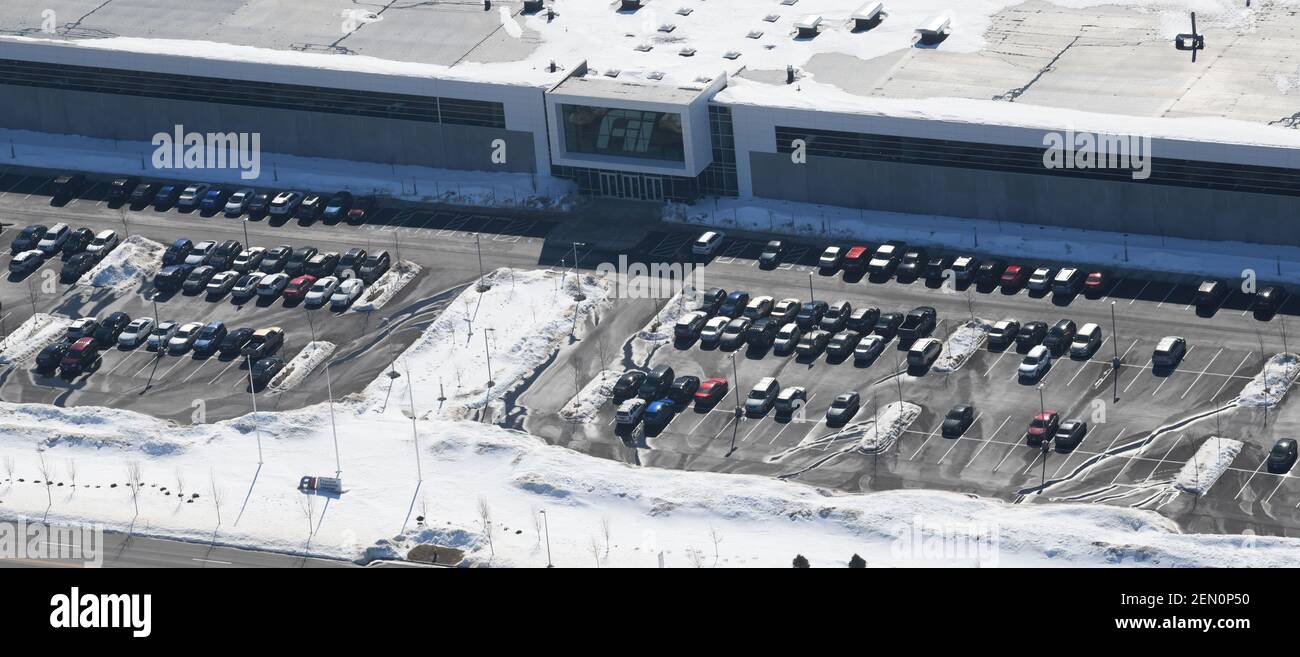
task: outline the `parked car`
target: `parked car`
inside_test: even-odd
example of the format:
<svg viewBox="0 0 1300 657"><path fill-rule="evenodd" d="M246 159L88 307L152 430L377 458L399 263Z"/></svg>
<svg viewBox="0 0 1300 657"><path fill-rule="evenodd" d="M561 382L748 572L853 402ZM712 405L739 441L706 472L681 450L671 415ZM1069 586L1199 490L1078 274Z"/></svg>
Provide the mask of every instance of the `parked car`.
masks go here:
<svg viewBox="0 0 1300 657"><path fill-rule="evenodd" d="M744 317L731 320L723 330L719 342L720 348L730 350L739 349L745 343L745 334L752 321Z"/></svg>
<svg viewBox="0 0 1300 657"><path fill-rule="evenodd" d="M284 343L284 330L278 326L255 330L248 343L243 348L240 354L255 360L274 354Z"/></svg>
<svg viewBox="0 0 1300 657"><path fill-rule="evenodd" d="M1084 273L1079 268L1073 267L1064 267L1057 271L1052 280L1052 292L1058 295L1069 295L1076 294L1081 290L1084 278Z"/></svg>
<svg viewBox="0 0 1300 657"><path fill-rule="evenodd" d="M630 370L621 375L613 387L613 398L617 400L636 396L639 389L646 377L646 372L638 370Z"/></svg>
<svg viewBox="0 0 1300 657"><path fill-rule="evenodd" d="M954 282L959 283L969 282L973 281L980 266L980 260L971 256L958 256L953 261L951 269L954 273Z"/></svg>
<svg viewBox="0 0 1300 657"><path fill-rule="evenodd" d="M266 275L260 272L251 272L240 275L230 290L231 297L237 300L242 299L246 299L255 295L257 286Z"/></svg>
<svg viewBox="0 0 1300 657"><path fill-rule="evenodd" d="M47 373L57 369L68 349L71 345L68 342L59 341L46 345L38 354L35 360L35 364L37 372Z"/></svg>
<svg viewBox="0 0 1300 657"><path fill-rule="evenodd" d="M146 340L146 349L153 351L161 351L165 349L171 338L179 328L179 323L172 321L166 320L158 323L153 329Z"/></svg>
<svg viewBox="0 0 1300 657"><path fill-rule="evenodd" d="M691 400L701 384L700 378L692 375L677 376L673 381L668 391L668 398L679 404L686 404Z"/></svg>
<svg viewBox="0 0 1300 657"><path fill-rule="evenodd" d="M220 211L224 211L227 205L227 192L223 189L214 187L208 189L200 198L198 206L201 211L213 213Z"/></svg>
<svg viewBox="0 0 1300 657"><path fill-rule="evenodd" d="M843 329L847 325L848 318L852 311L852 306L847 300L838 300L828 305L818 324L818 328L822 330L834 333Z"/></svg>
<svg viewBox="0 0 1300 657"><path fill-rule="evenodd" d="M797 411L805 405L807 400L807 389L802 386L791 386L782 389L779 391L773 404L773 409L779 418L790 418Z"/></svg>
<svg viewBox="0 0 1300 657"><path fill-rule="evenodd" d="M904 315L900 313L884 313L879 316L872 333L881 337L887 341L893 339L898 333L901 326L905 319Z"/></svg>
<svg viewBox="0 0 1300 657"><path fill-rule="evenodd" d="M178 327L175 332L167 342L167 351L174 355L180 355L190 350L198 336L199 331L203 328L203 324L198 322L188 322Z"/></svg>
<svg viewBox="0 0 1300 657"><path fill-rule="evenodd" d="M1285 290L1280 286L1274 285L1270 285L1259 289L1256 293L1252 305L1252 310L1257 313L1276 313L1282 306L1285 302L1286 294Z"/></svg>
<svg viewBox="0 0 1300 657"><path fill-rule="evenodd" d="M780 326L778 322L770 317L764 317L752 321L745 331L744 342L752 348L757 349L764 349L770 346L775 340Z"/></svg>
<svg viewBox="0 0 1300 657"><path fill-rule="evenodd" d="M901 280L907 281L914 280L922 276L924 273L926 265L929 260L928 253L924 248L914 247L909 247L903 254L900 262L896 271L896 277Z"/></svg>
<svg viewBox="0 0 1300 657"><path fill-rule="evenodd" d="M960 404L952 408L946 415L941 426L942 436L952 438L961 436L972 424L975 416L974 407L968 404Z"/></svg>
<svg viewBox="0 0 1300 657"><path fill-rule="evenodd" d="M871 362L878 358L883 351L887 340L879 335L868 335L861 339L854 349L854 358L856 362L863 363Z"/></svg>
<svg viewBox="0 0 1300 657"><path fill-rule="evenodd" d="M206 263L215 267L220 270L226 270L231 269L235 258L243 251L243 244L237 240L225 240L216 245L212 250L211 255Z"/></svg>
<svg viewBox="0 0 1300 657"><path fill-rule="evenodd" d="M60 362L59 367L61 374L68 376L73 376L92 371L98 367L101 361L98 347L93 337L83 337L72 343L65 352Z"/></svg>
<svg viewBox="0 0 1300 657"><path fill-rule="evenodd" d="M299 301L303 300L307 293L317 280L315 276L304 274L290 280L283 290L283 297L289 301Z"/></svg>
<svg viewBox="0 0 1300 657"><path fill-rule="evenodd" d="M360 267L366 261L367 253L365 249L354 247L344 252L338 261L332 275L342 278L350 278L358 275Z"/></svg>
<svg viewBox="0 0 1300 657"><path fill-rule="evenodd" d="M118 336L118 347L126 349L133 349L138 347L146 341L149 335L153 331L154 323L153 318L145 317L133 319Z"/></svg>
<svg viewBox="0 0 1300 657"><path fill-rule="evenodd" d="M259 270L267 274L276 273L284 270L288 261L294 253L293 247L286 245L280 245L267 250L261 262L258 267Z"/></svg>
<svg viewBox="0 0 1300 657"><path fill-rule="evenodd" d="M250 370L250 376L252 385L260 389L270 384L275 378L285 368L285 363L283 359L272 356L259 359L254 362Z"/></svg>
<svg viewBox="0 0 1300 657"><path fill-rule="evenodd" d="M718 315L732 318L736 318L741 316L748 305L750 298L749 293L744 291L732 291L726 298L718 310Z"/></svg>
<svg viewBox="0 0 1300 657"><path fill-rule="evenodd" d="M97 345L101 348L109 348L118 343L119 338L131 321L130 315L119 311L109 314L93 333Z"/></svg>
<svg viewBox="0 0 1300 657"><path fill-rule="evenodd" d="M1177 336L1166 336L1158 342L1152 356L1152 365L1156 368L1173 368L1177 366L1185 355L1187 350L1187 344L1184 338Z"/></svg>
<svg viewBox="0 0 1300 657"><path fill-rule="evenodd" d="M802 305L796 316L796 321L800 328L806 330L817 327L825 315L829 308L829 304L825 301L813 300L815 301L806 302Z"/></svg>
<svg viewBox="0 0 1300 657"><path fill-rule="evenodd" d="M1072 342L1077 331L1077 326L1072 320L1066 319L1062 319L1052 326L1047 332L1042 344L1052 351L1053 355L1058 355L1064 352Z"/></svg>
<svg viewBox="0 0 1300 657"><path fill-rule="evenodd" d="M615 414L615 420L618 425L627 426L634 426L640 422L644 413L647 403L645 400L636 398L624 400L618 407Z"/></svg>
<svg viewBox="0 0 1300 657"><path fill-rule="evenodd" d="M912 341L929 336L935 329L937 322L937 312L933 307L925 306L916 307L906 315L898 329L898 335L901 341Z"/></svg>
<svg viewBox="0 0 1300 657"><path fill-rule="evenodd" d="M292 216L296 213L303 200L303 193L292 191L286 191L278 193L271 201L268 213L272 216L281 216L285 217Z"/></svg>
<svg viewBox="0 0 1300 657"><path fill-rule="evenodd" d="M1108 273L1103 271L1093 271L1088 273L1083 282L1083 290L1085 295L1092 298L1096 298L1101 296L1106 292L1110 285L1110 278Z"/></svg>
<svg viewBox="0 0 1300 657"><path fill-rule="evenodd" d="M929 367L941 355L943 343L939 340L931 337L925 337L915 341L907 351L907 363L909 368L925 369Z"/></svg>
<svg viewBox="0 0 1300 657"><path fill-rule="evenodd" d="M721 244L725 236L721 231L706 231L699 236L692 245L692 252L696 255L712 255Z"/></svg>
<svg viewBox="0 0 1300 657"><path fill-rule="evenodd" d="M326 201L322 195L313 193L308 193L303 197L295 214L300 219L307 221L313 221L320 218L323 213Z"/></svg>
<svg viewBox="0 0 1300 657"><path fill-rule="evenodd" d="M694 394L694 398L697 405L710 405L718 403L727 394L729 386L727 379L720 377L712 377L702 381L699 387Z"/></svg>
<svg viewBox="0 0 1300 657"><path fill-rule="evenodd" d="M1056 272L1052 268L1046 267L1038 267L1029 277L1026 286L1029 290L1041 292L1050 290Z"/></svg>
<svg viewBox="0 0 1300 657"><path fill-rule="evenodd" d="M843 248L836 246L830 246L825 248L819 257L818 264L820 269L827 270L834 270L839 268L843 257Z"/></svg>
<svg viewBox="0 0 1300 657"><path fill-rule="evenodd" d="M16 276L25 276L30 274L40 268L44 263L44 254L39 250L33 249L25 251L13 256L8 266L10 273Z"/></svg>
<svg viewBox="0 0 1300 657"><path fill-rule="evenodd" d="M721 339L722 334L726 327L731 321L729 317L722 315L711 318L706 322L700 333L700 341L702 345L707 346L717 345Z"/></svg>
<svg viewBox="0 0 1300 657"><path fill-rule="evenodd" d="M215 320L203 325L198 331L193 344L193 350L197 353L203 355L210 354L218 350L222 342L228 334L228 330L223 322Z"/></svg>
<svg viewBox="0 0 1300 657"><path fill-rule="evenodd" d="M1290 471L1297 458L1297 443L1295 439L1285 438L1277 441L1268 456L1268 468L1271 473L1278 474L1284 474Z"/></svg>
<svg viewBox="0 0 1300 657"><path fill-rule="evenodd" d="M843 426L850 422L860 409L860 395L856 392L849 392L838 395L834 398L826 413L826 422L828 426L834 427Z"/></svg>
<svg viewBox="0 0 1300 657"><path fill-rule="evenodd" d="M46 225L36 224L25 226L12 241L10 247L11 256L22 252L37 249L38 245L48 231Z"/></svg>
<svg viewBox="0 0 1300 657"><path fill-rule="evenodd" d="M338 278L331 276L326 276L315 281L306 293L304 297L304 303L309 307L319 307L324 305L329 302L334 293L338 288L340 282Z"/></svg>
<svg viewBox="0 0 1300 657"><path fill-rule="evenodd" d="M174 291L180 289L194 267L189 265L181 264L163 266L155 275L153 281L154 287L162 291Z"/></svg>
<svg viewBox="0 0 1300 657"><path fill-rule="evenodd" d="M346 212L346 219L349 224L356 225L362 224L374 211L377 206L375 198L371 196L367 196L359 199L355 199L353 206Z"/></svg>
<svg viewBox="0 0 1300 657"><path fill-rule="evenodd" d="M255 190L246 188L237 190L227 199L222 212L229 217L237 217L244 214L253 198L256 194Z"/></svg>
<svg viewBox="0 0 1300 657"><path fill-rule="evenodd" d="M286 288L290 279L288 274L281 272L265 275L257 284L256 289L256 293L259 297L267 299L273 299L279 297Z"/></svg>
<svg viewBox="0 0 1300 657"><path fill-rule="evenodd" d="M389 271L391 264L390 256L386 250L382 250L377 252L368 254L364 260L360 265L357 272L358 277L368 285L372 284Z"/></svg>
<svg viewBox="0 0 1300 657"><path fill-rule="evenodd" d="M1055 433L1054 440L1056 451L1063 453L1071 451L1081 443L1087 434L1088 426L1086 422L1078 420L1070 420L1062 422Z"/></svg>
<svg viewBox="0 0 1300 657"><path fill-rule="evenodd" d="M1005 319L995 323L989 331L988 338L990 345L994 347L1005 348L1011 346L1015 341L1020 329L1020 323L1014 319Z"/></svg>
<svg viewBox="0 0 1300 657"><path fill-rule="evenodd" d="M184 264L194 266L207 265L217 245L215 241L209 240L205 240L193 245L193 247L185 257Z"/></svg>
<svg viewBox="0 0 1300 657"><path fill-rule="evenodd" d="M858 332L865 335L873 331L874 327L880 316L880 309L876 307L859 307L853 309L849 315L846 324L847 328Z"/></svg>
<svg viewBox="0 0 1300 657"><path fill-rule="evenodd" d="M1047 371L1051 364L1051 353L1044 345L1036 345L1029 349L1018 368L1018 375L1021 380L1036 381Z"/></svg>
<svg viewBox="0 0 1300 657"><path fill-rule="evenodd" d="M98 259L102 259L104 255L110 252L120 244L120 238L114 230L108 229L98 232L86 248L86 252L94 255Z"/></svg>
<svg viewBox="0 0 1300 657"><path fill-rule="evenodd" d="M193 295L205 291L207 284L217 273L217 269L209 265L204 265L193 268L185 278L182 284L182 292Z"/></svg>
<svg viewBox="0 0 1300 657"><path fill-rule="evenodd" d="M1199 284L1192 303L1202 312L1217 309L1226 298L1228 294L1228 286L1222 281L1211 279L1206 279Z"/></svg>
<svg viewBox="0 0 1300 657"><path fill-rule="evenodd" d="M1016 345L1019 350L1026 351L1033 347L1041 344L1045 338L1047 333L1048 327L1045 322L1037 321L1030 321L1022 325L1016 335Z"/></svg>
<svg viewBox="0 0 1300 657"><path fill-rule="evenodd" d="M847 358L854 353L855 349L862 339L862 335L856 331L845 329L833 335L827 345L827 354L829 358L843 359Z"/></svg>
<svg viewBox="0 0 1300 657"><path fill-rule="evenodd" d="M241 276L239 272L231 270L217 273L211 277L205 286L206 293L210 300L215 300L224 296L230 292Z"/></svg>
<svg viewBox="0 0 1300 657"><path fill-rule="evenodd" d="M779 300L773 307L770 316L779 323L783 325L795 321L801 305L798 299L790 298Z"/></svg>
<svg viewBox="0 0 1300 657"><path fill-rule="evenodd" d="M251 271L259 270L262 263L266 256L267 250L263 247L250 247L242 251L236 256L231 264L231 269L240 273L247 273Z"/></svg>
<svg viewBox="0 0 1300 657"><path fill-rule="evenodd" d="M72 321L66 330L64 340L69 343L74 342L82 338L93 337L95 332L99 327L99 322L95 319L91 317L82 317Z"/></svg>
<svg viewBox="0 0 1300 657"><path fill-rule="evenodd" d="M159 189L159 183L144 182L136 186L129 196L129 203L132 208L141 208L153 201Z"/></svg>
<svg viewBox="0 0 1300 657"><path fill-rule="evenodd" d="M65 202L75 197L84 187L87 179L81 174L70 174L68 175L60 175L55 179L53 184L54 190L52 196L53 202Z"/></svg>
<svg viewBox="0 0 1300 657"><path fill-rule="evenodd" d="M162 264L165 266L180 264L184 263L189 255L193 251L195 244L190 240L185 238L181 238L176 240L169 245L162 256Z"/></svg>
<svg viewBox="0 0 1300 657"><path fill-rule="evenodd" d="M718 313L728 294L725 289L715 287L709 289L701 296L699 309L707 313L712 316Z"/></svg>
<svg viewBox="0 0 1300 657"><path fill-rule="evenodd" d="M1021 265L1015 264L1011 264L1005 268L999 278L999 284L1005 289L1018 289L1026 285L1030 274L1027 268Z"/></svg>
<svg viewBox="0 0 1300 657"><path fill-rule="evenodd" d="M240 355L244 346L249 342L254 332L253 329L244 327L232 330L227 332L226 336L222 340L218 349L220 357L225 358L231 358Z"/></svg>
<svg viewBox="0 0 1300 657"><path fill-rule="evenodd" d="M772 240L767 242L760 254L758 262L760 267L764 269L773 269L781 263L781 259L785 252L785 245L783 241L779 240Z"/></svg>
<svg viewBox="0 0 1300 657"><path fill-rule="evenodd" d="M341 311L350 307L362 293L364 289L364 284L361 279L351 278L342 281L330 297L330 306L333 311Z"/></svg>
<svg viewBox="0 0 1300 657"><path fill-rule="evenodd" d="M773 296L759 296L751 299L742 312L742 316L751 320L756 320L768 316L771 312L774 302Z"/></svg>
<svg viewBox="0 0 1300 657"><path fill-rule="evenodd" d="M1051 440L1058 430L1060 423L1059 413L1054 410L1047 410L1035 416L1031 421L1026 433L1027 443L1031 446L1039 446L1046 440Z"/></svg>
<svg viewBox="0 0 1300 657"><path fill-rule="evenodd" d="M273 198L271 194L267 192L257 192L251 196L245 210L250 217L260 217L266 215L269 211Z"/></svg>
<svg viewBox="0 0 1300 657"><path fill-rule="evenodd" d="M816 358L825 350L829 343L830 335L828 332L814 329L803 334L800 338L796 347L796 351L800 357L807 359Z"/></svg>
<svg viewBox="0 0 1300 657"><path fill-rule="evenodd" d="M762 377L751 389L744 401L744 411L751 416L757 416L765 414L771 409L780 390L779 382L773 377Z"/></svg>
<svg viewBox="0 0 1300 657"><path fill-rule="evenodd" d="M61 252L65 258L85 252L87 248L95 238L95 233L91 229L84 227L75 229L71 232L61 248Z"/></svg>
<svg viewBox="0 0 1300 657"><path fill-rule="evenodd" d="M179 185L173 184L164 184L158 188L153 200L155 208L160 210L172 207L176 204L181 193L182 189Z"/></svg>
<svg viewBox="0 0 1300 657"><path fill-rule="evenodd" d="M354 197L350 192L342 191L334 194L326 203L323 212L323 218L327 221L337 221L344 218L351 209L354 202Z"/></svg>
<svg viewBox="0 0 1300 657"><path fill-rule="evenodd" d="M1082 359L1090 359L1103 342L1101 327L1095 323L1085 323L1074 336L1070 344L1069 350L1071 358Z"/></svg>
<svg viewBox="0 0 1300 657"><path fill-rule="evenodd" d="M210 185L200 183L190 185L184 188L176 202L176 206L181 209L193 209L197 208L203 198L211 188Z"/></svg>
<svg viewBox="0 0 1300 657"><path fill-rule="evenodd" d="M839 264L840 268L847 272L854 272L864 270L869 259L870 253L869 247L864 245L856 245L848 248L845 252Z"/></svg>
<svg viewBox="0 0 1300 657"><path fill-rule="evenodd" d="M936 281L944 279L947 271L951 271L954 260L951 256L932 256L926 263L923 275L927 280Z"/></svg>
<svg viewBox="0 0 1300 657"><path fill-rule="evenodd" d="M790 323L782 326L778 329L776 336L773 341L773 351L778 355L787 355L794 350L802 336L803 332L796 323Z"/></svg>
<svg viewBox="0 0 1300 657"><path fill-rule="evenodd" d="M52 256L59 252L71 233L71 229L67 223L57 223L52 226L49 229L39 241L37 247L45 256Z"/></svg>
<svg viewBox="0 0 1300 657"><path fill-rule="evenodd" d="M337 268L339 260L339 254L335 252L318 253L307 260L304 266L303 273L320 278L332 275Z"/></svg>
<svg viewBox="0 0 1300 657"><path fill-rule="evenodd" d="M986 286L990 286L998 284L1002 275L1005 271L1006 267L1006 263L999 259L992 259L981 262L976 270L975 279L977 284Z"/></svg>
<svg viewBox="0 0 1300 657"><path fill-rule="evenodd" d="M670 399L659 399L649 403L643 416L643 420L647 426L661 427L669 423L676 416L676 406Z"/></svg>
<svg viewBox="0 0 1300 657"><path fill-rule="evenodd" d="M105 199L110 203L125 203L139 183L139 178L133 177L124 177L113 179L109 184Z"/></svg>
<svg viewBox="0 0 1300 657"><path fill-rule="evenodd" d="M905 243L896 240L892 240L878 246L867 265L867 272L874 276L886 276L893 275L900 263Z"/></svg>

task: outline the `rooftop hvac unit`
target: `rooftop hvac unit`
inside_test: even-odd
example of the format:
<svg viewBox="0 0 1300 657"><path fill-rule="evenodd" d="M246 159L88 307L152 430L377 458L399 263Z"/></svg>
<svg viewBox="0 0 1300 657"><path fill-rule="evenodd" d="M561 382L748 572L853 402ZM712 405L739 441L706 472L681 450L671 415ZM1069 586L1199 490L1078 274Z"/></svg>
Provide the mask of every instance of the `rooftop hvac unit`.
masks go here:
<svg viewBox="0 0 1300 657"><path fill-rule="evenodd" d="M620 10L627 11L635 11L643 6L642 0L621 0L620 5Z"/></svg>
<svg viewBox="0 0 1300 657"><path fill-rule="evenodd" d="M806 15L799 19L795 24L797 31L797 38L810 38L815 37L818 33L818 28L822 21L821 15Z"/></svg>
<svg viewBox="0 0 1300 657"><path fill-rule="evenodd" d="M950 18L946 15L938 15L928 19L920 26L916 28L915 32L919 36L922 43L932 43L940 41L947 37L950 32Z"/></svg>
<svg viewBox="0 0 1300 657"><path fill-rule="evenodd" d="M865 30L870 28L876 24L881 20L884 7L883 2L876 1L874 2L869 2L861 7L852 14L851 18L854 22L854 30Z"/></svg>
<svg viewBox="0 0 1300 657"><path fill-rule="evenodd" d="M543 8L543 0L523 0L523 13L528 14L532 14L540 12Z"/></svg>

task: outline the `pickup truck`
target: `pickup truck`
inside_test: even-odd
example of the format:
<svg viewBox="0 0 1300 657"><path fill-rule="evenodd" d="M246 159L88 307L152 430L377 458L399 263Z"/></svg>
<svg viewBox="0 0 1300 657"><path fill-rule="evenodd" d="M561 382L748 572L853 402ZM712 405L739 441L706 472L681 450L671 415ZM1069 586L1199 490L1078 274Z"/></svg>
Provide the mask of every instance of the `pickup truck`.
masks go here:
<svg viewBox="0 0 1300 657"><path fill-rule="evenodd" d="M914 309L906 315L898 330L899 340L909 342L931 335L936 326L937 312L933 307L923 306Z"/></svg>

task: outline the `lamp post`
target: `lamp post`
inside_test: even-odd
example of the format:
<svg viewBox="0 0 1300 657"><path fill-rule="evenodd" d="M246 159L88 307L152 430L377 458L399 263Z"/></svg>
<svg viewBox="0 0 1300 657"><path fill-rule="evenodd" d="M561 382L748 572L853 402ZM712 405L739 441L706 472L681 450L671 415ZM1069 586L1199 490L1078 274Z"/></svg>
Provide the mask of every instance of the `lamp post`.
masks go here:
<svg viewBox="0 0 1300 657"><path fill-rule="evenodd" d="M1049 438L1044 431L1044 435L1040 443L1042 454L1042 474L1041 484L1044 489L1045 487L1046 467L1049 450ZM1044 384L1039 382L1038 389L1040 400L1040 416L1045 414L1044 389Z"/></svg>
<svg viewBox="0 0 1300 657"><path fill-rule="evenodd" d="M475 242L480 276L476 290L480 293L486 292L491 287L483 278L484 276L481 252L480 235L475 232Z"/></svg>
<svg viewBox="0 0 1300 657"><path fill-rule="evenodd" d="M257 413L256 400L256 386L252 376L252 369L251 356L245 356L252 404L252 410L254 417ZM258 465L263 465L262 448L260 438L260 428L255 417L252 420L254 424L258 450ZM163 349L160 345L159 354Z"/></svg>
<svg viewBox="0 0 1300 657"><path fill-rule="evenodd" d="M1115 307L1116 302L1112 300L1110 306L1112 325L1112 334L1113 356L1112 360L1113 384L1113 400L1117 402L1119 400L1118 381L1119 372L1121 365L1120 356L1118 352L1118 346L1119 338L1117 330Z"/></svg>
<svg viewBox="0 0 1300 657"><path fill-rule="evenodd" d="M573 253L573 265L575 272L575 293L573 297L575 301L584 301L586 297L582 290L580 280L578 274L578 263L577 248L581 243L584 247L586 243L574 242L572 243Z"/></svg>
<svg viewBox="0 0 1300 657"><path fill-rule="evenodd" d="M549 520L545 510L540 510L539 512L543 517L548 564L547 562L547 568L552 568L553 566L551 555L551 550L549 540Z"/></svg>
<svg viewBox="0 0 1300 657"><path fill-rule="evenodd" d="M490 347L488 339L488 332L494 332L494 329L489 327L484 330L484 335L485 349L487 373L488 375L487 387L490 388L494 385L491 368L490 357Z"/></svg>

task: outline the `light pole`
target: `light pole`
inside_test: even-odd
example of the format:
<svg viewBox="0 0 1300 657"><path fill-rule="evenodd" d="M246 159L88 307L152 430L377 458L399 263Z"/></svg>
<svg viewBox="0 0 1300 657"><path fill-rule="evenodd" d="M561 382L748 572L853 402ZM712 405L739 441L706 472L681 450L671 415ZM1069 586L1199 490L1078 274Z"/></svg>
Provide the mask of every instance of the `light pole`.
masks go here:
<svg viewBox="0 0 1300 657"><path fill-rule="evenodd" d="M486 292L491 287L484 279L483 266L481 252L480 235L475 232L475 242L480 276L478 285L476 286L476 290L480 293Z"/></svg>
<svg viewBox="0 0 1300 657"><path fill-rule="evenodd" d="M813 273L810 271L808 275L809 277L810 302L815 302L815 297L813 289Z"/></svg>
<svg viewBox="0 0 1300 657"><path fill-rule="evenodd" d="M739 386L738 368L736 360L736 356L737 352L732 352L730 358L733 368L733 379L736 383L733 387L735 405L733 424L733 435L731 441L731 446L728 452L728 456L735 451L735 444L738 433L738 427L742 413L742 408L739 393L740 384Z"/></svg>
<svg viewBox="0 0 1300 657"><path fill-rule="evenodd" d="M1110 306L1112 325L1112 334L1113 356L1112 362L1113 382L1113 399L1116 403L1119 399L1118 382L1119 371L1121 364L1118 348L1119 336L1118 337L1115 307L1116 302L1112 300Z"/></svg>
<svg viewBox="0 0 1300 657"><path fill-rule="evenodd" d="M420 452L418 440L418 434L415 408L413 398L413 379L410 374L409 366L409 362L404 360L404 365L407 372L408 383L407 383L412 423L413 439L415 447L415 454L417 465L417 481L422 483L422 468L420 458Z"/></svg>
<svg viewBox="0 0 1300 657"><path fill-rule="evenodd" d="M1049 449L1049 442L1050 438L1044 430L1044 434L1040 443L1042 454L1042 486L1045 488L1046 467ZM1037 385L1040 398L1040 417L1045 414L1044 389L1044 384L1040 383Z"/></svg>
<svg viewBox="0 0 1300 657"><path fill-rule="evenodd" d="M551 550L549 540L549 520L545 510L540 510L539 513L543 516L548 563L547 564L547 568L552 568L553 566L551 555Z"/></svg>
<svg viewBox="0 0 1300 657"><path fill-rule="evenodd" d="M584 301L587 297L583 294L578 274L578 263L577 248L581 243L584 247L586 243L573 242L573 265L575 272L576 291L573 297L575 301Z"/></svg>
<svg viewBox="0 0 1300 657"><path fill-rule="evenodd" d="M329 363L326 363L323 367L327 382L327 396L329 404L332 434L336 456L336 477L341 476L341 462L332 394L332 379L329 369ZM314 321L311 313L304 302L302 307L309 323L313 343L317 342L317 337L314 327Z"/></svg>
<svg viewBox="0 0 1300 657"><path fill-rule="evenodd" d="M247 215L241 219L243 231L245 248L249 248L250 243L247 226L248 220Z"/></svg>
<svg viewBox="0 0 1300 657"><path fill-rule="evenodd" d="M490 388L494 385L491 368L490 357L490 348L488 338L488 332L494 332L494 328L485 328L484 333L485 351L487 372L488 376L487 387Z"/></svg>

